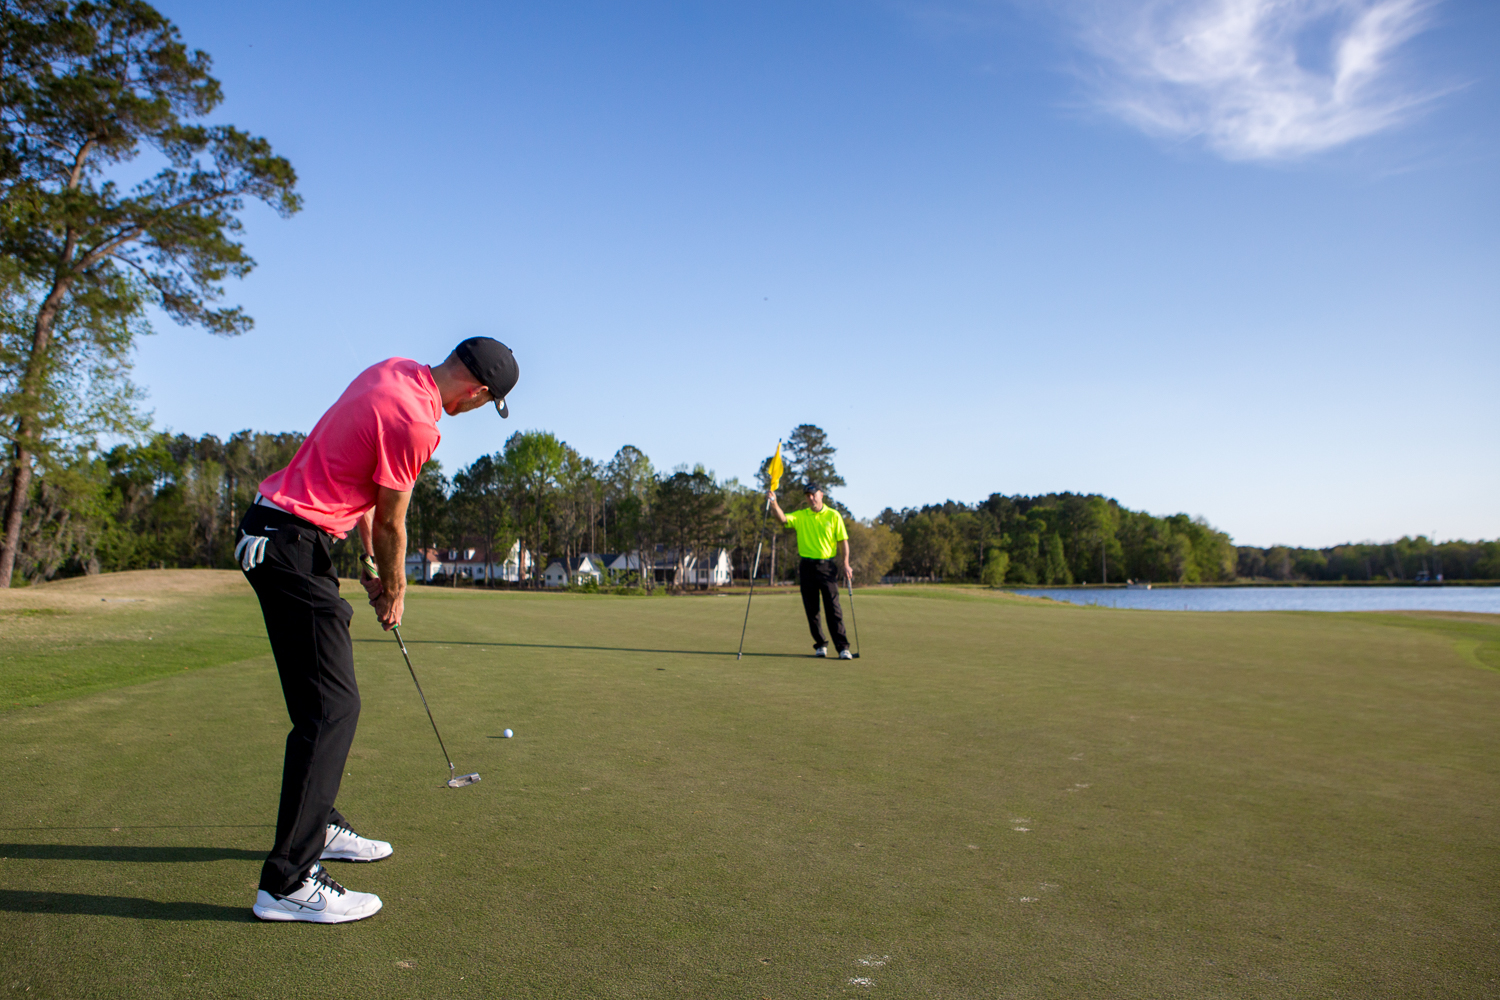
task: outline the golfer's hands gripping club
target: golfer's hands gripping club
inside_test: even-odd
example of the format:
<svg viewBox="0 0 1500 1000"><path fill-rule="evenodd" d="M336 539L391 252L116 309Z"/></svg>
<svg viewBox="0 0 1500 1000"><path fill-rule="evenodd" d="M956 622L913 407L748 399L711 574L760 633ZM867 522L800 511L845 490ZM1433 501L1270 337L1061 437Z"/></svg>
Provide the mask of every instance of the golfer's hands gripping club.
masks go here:
<svg viewBox="0 0 1500 1000"><path fill-rule="evenodd" d="M384 591L383 585L379 579L362 577L360 581L366 591L368 601L373 605L375 601Z"/></svg>
<svg viewBox="0 0 1500 1000"><path fill-rule="evenodd" d="M403 594L388 595L384 584L373 565L373 560L362 559L362 569L360 581L367 594L369 604L374 608L383 628L389 630L400 624L403 602ZM382 603L382 597L387 599Z"/></svg>
<svg viewBox="0 0 1500 1000"><path fill-rule="evenodd" d="M388 631L400 625L404 609L404 589L394 593L384 590L377 596L371 599L370 602L383 629Z"/></svg>

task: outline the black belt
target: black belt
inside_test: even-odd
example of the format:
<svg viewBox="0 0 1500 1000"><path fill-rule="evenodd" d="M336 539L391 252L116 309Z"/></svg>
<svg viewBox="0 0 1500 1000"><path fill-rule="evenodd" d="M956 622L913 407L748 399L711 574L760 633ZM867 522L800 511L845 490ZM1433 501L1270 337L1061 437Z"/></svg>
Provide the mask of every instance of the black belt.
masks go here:
<svg viewBox="0 0 1500 1000"><path fill-rule="evenodd" d="M297 525L302 526L332 537L331 533L325 529L297 515L291 513L257 493L251 507L262 507L267 510L267 514L278 519L284 519Z"/></svg>

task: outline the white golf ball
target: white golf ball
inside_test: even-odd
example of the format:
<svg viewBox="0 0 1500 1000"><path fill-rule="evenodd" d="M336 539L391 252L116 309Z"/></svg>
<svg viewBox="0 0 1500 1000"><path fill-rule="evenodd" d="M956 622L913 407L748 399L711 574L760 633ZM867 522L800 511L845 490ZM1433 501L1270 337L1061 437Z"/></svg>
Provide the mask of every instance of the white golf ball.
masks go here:
<svg viewBox="0 0 1500 1000"><path fill-rule="evenodd" d="M510 728L506 728L503 733L504 738L513 738L513 732Z"/></svg>

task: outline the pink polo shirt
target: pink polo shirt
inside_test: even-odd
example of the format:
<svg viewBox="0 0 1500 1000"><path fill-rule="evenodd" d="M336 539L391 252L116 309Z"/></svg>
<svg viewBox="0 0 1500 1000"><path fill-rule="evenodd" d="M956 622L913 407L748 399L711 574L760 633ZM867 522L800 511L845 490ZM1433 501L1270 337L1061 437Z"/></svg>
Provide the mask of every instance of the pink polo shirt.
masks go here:
<svg viewBox="0 0 1500 1000"><path fill-rule="evenodd" d="M375 503L380 485L399 491L410 490L441 439L437 424L442 414L441 397L429 367L412 360L395 358L378 363L362 372L317 423L286 468L270 475L259 486L260 493L279 507L342 538Z"/></svg>

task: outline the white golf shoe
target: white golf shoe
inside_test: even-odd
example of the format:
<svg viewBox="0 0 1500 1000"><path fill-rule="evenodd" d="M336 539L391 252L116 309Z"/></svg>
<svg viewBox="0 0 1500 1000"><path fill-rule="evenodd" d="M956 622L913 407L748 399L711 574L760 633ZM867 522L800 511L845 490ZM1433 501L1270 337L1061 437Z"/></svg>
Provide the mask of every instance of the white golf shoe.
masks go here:
<svg viewBox="0 0 1500 1000"><path fill-rule="evenodd" d="M839 659L844 660L852 660L854 657L852 651L846 648L839 652Z"/></svg>
<svg viewBox="0 0 1500 1000"><path fill-rule="evenodd" d="M383 903L377 895L348 890L330 877L320 865L315 865L299 887L290 894L278 895L259 889L252 911L257 918L266 921L296 921L322 923L338 923L356 921L370 917L381 909Z"/></svg>
<svg viewBox="0 0 1500 1000"><path fill-rule="evenodd" d="M347 827L329 824L326 830L325 847L319 860L362 862L376 861L393 855L393 848L390 843L362 837Z"/></svg>
<svg viewBox="0 0 1500 1000"><path fill-rule="evenodd" d="M813 656L816 657L823 658L827 656L827 646L816 646Z"/></svg>

